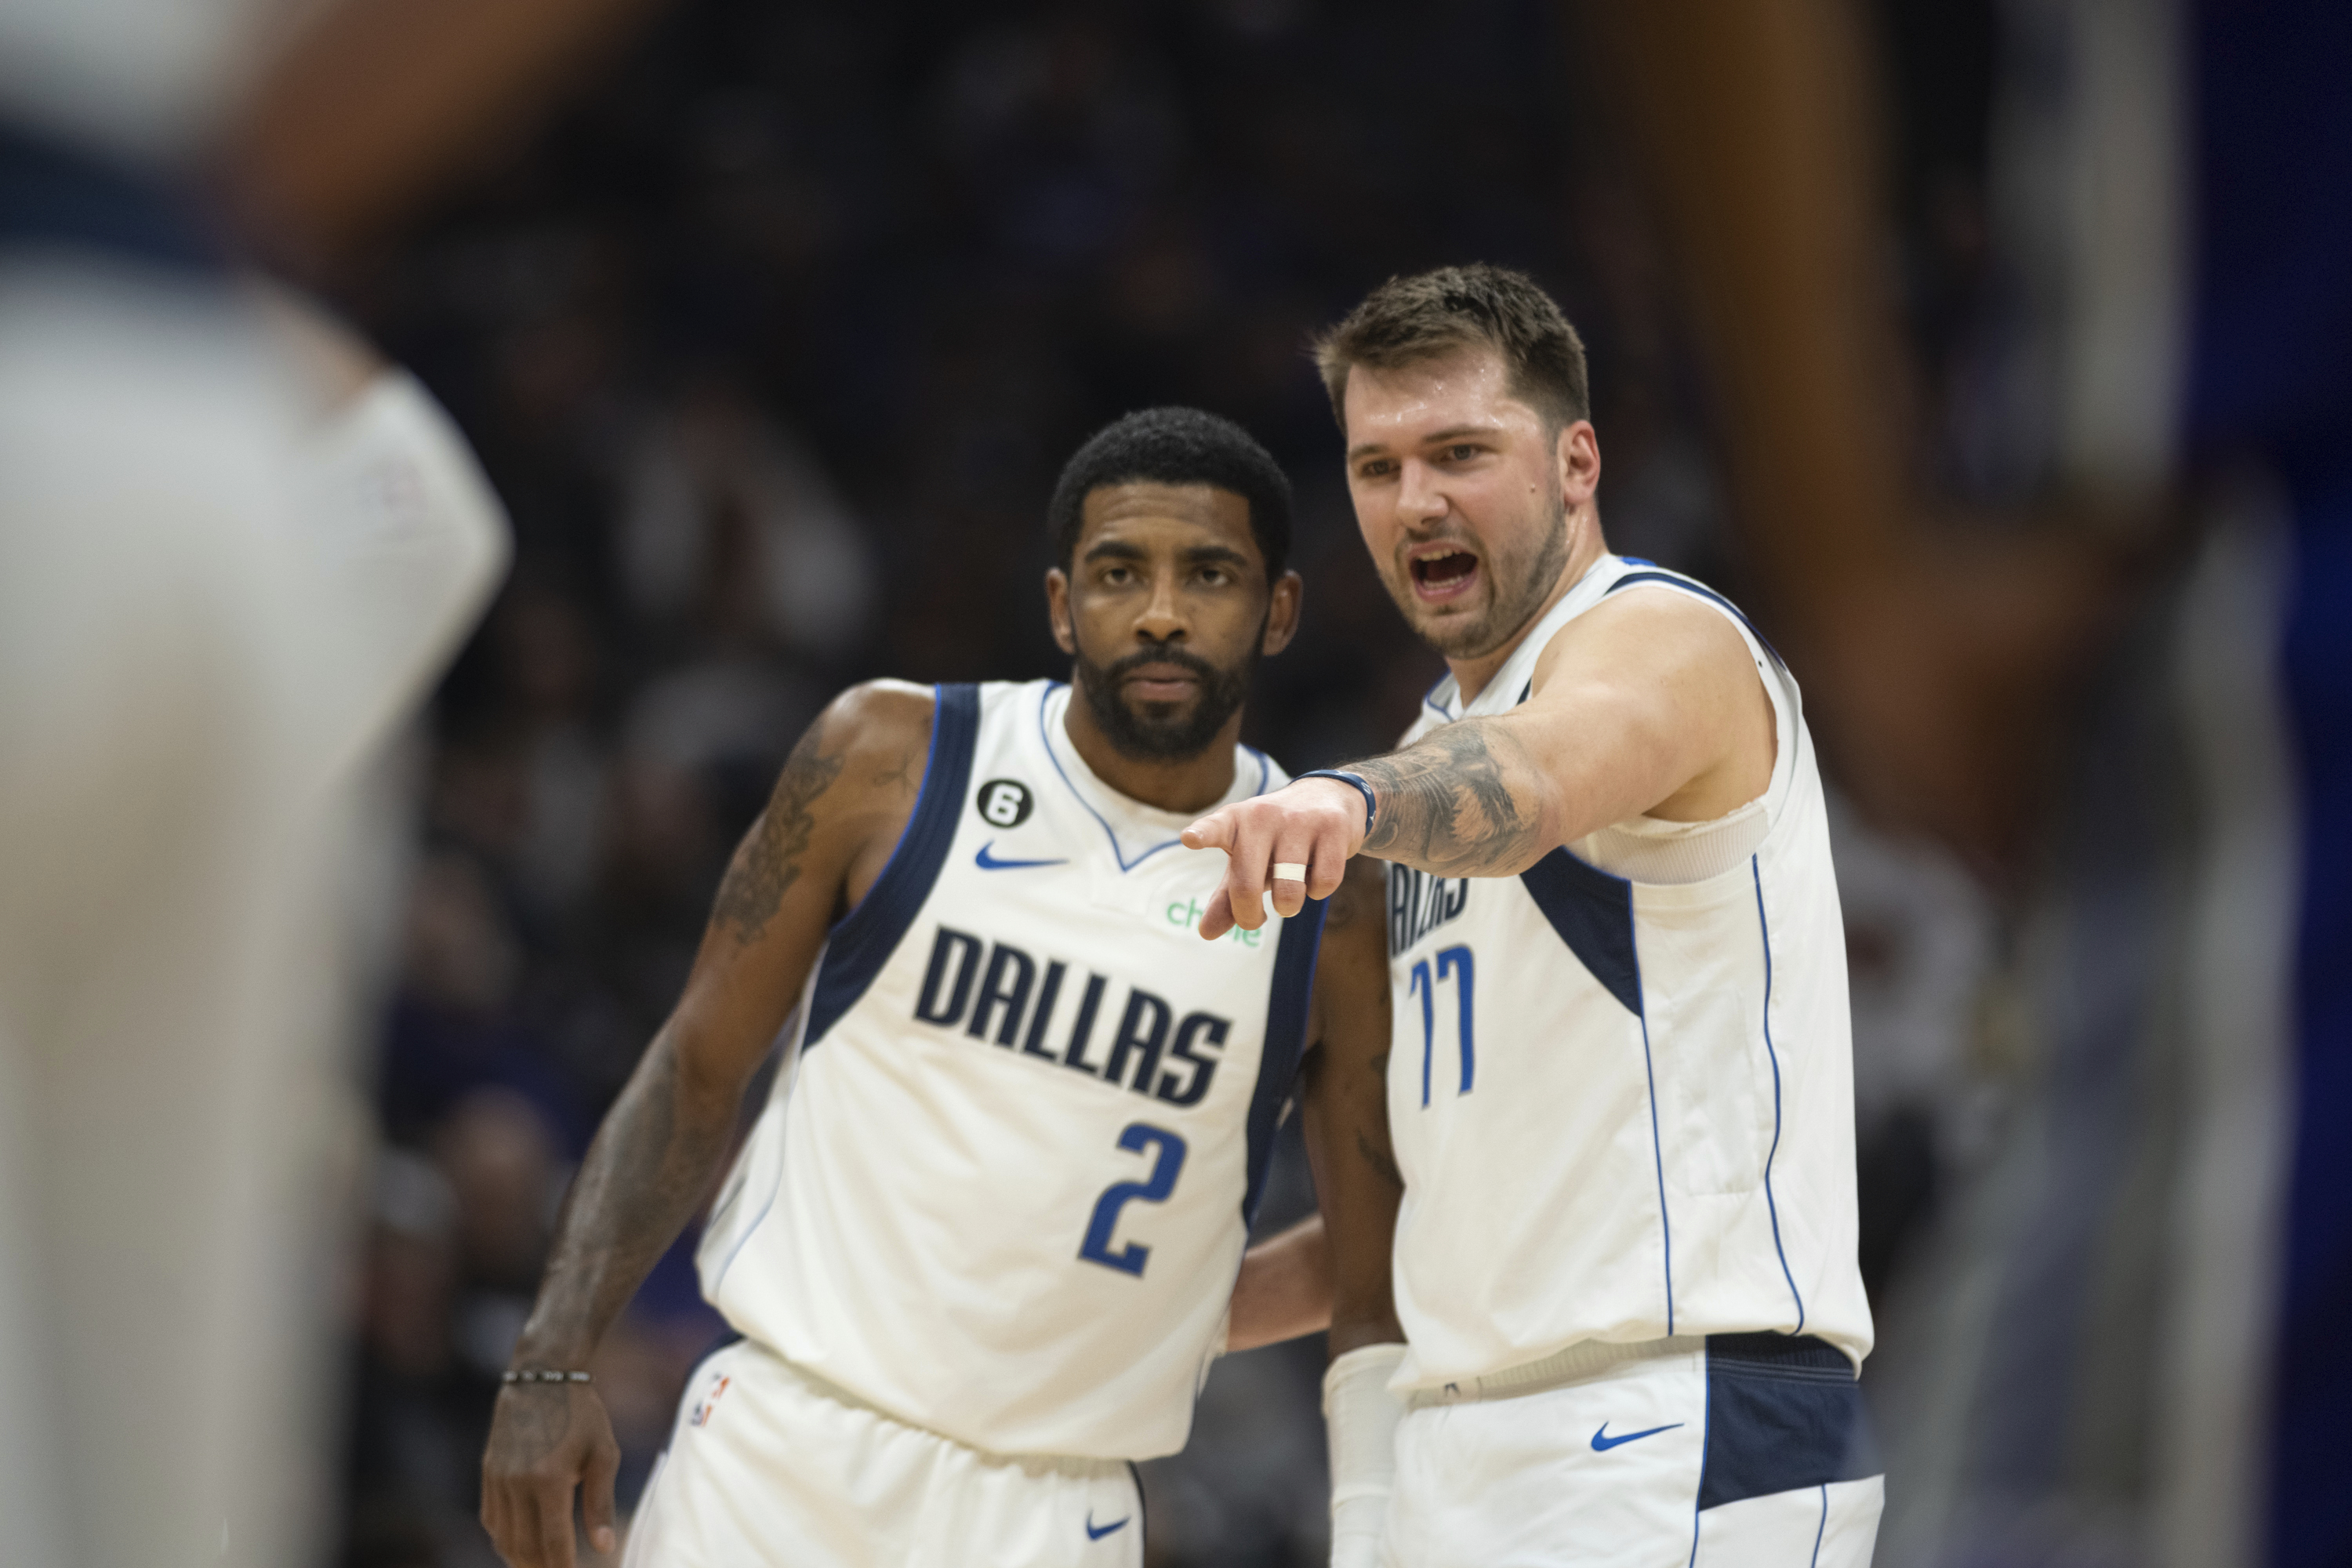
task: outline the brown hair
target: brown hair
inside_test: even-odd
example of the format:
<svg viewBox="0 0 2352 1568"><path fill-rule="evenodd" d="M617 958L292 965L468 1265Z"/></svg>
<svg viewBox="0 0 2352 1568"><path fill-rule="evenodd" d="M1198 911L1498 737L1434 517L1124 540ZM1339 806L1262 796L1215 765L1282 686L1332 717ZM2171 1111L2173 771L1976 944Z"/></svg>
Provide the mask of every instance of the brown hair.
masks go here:
<svg viewBox="0 0 2352 1568"><path fill-rule="evenodd" d="M1435 358L1465 347L1492 346L1504 359L1511 394L1534 407L1554 429L1591 417L1585 351L1578 333L1551 298L1525 274L1480 263L1390 279L1312 343L1312 354L1344 431L1344 396L1349 372L1356 365L1390 370Z"/></svg>

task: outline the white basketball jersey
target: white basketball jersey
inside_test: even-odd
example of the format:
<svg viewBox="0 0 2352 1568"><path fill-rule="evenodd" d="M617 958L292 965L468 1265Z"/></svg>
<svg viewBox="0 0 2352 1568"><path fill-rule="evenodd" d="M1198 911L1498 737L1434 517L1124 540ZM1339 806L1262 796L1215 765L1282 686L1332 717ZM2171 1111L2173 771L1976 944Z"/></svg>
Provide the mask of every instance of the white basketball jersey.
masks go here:
<svg viewBox="0 0 2352 1568"><path fill-rule="evenodd" d="M1636 560L1605 555L1544 618L1465 710L1451 676L1432 692L1407 743L1457 718L1501 715L1527 699L1536 660L1559 629L1612 593L1638 586L1685 591L1722 610L1747 641L1775 706L1778 746L1761 841L1727 868L1679 884L1626 880L1559 848L1517 878L1441 879L1398 866L1389 869L1394 1043L1387 1073L1391 1136L1406 1185L1396 1237L1396 1300L1410 1346L1396 1387L1433 1386L1539 1361L1574 1343L1769 1330L1820 1335L1861 1361L1873 1337L1858 1269L1850 1036L1843 935L1820 781L1793 679L1733 606L1698 584Z"/></svg>
<svg viewBox="0 0 2352 1568"><path fill-rule="evenodd" d="M1142 1459L1182 1447L1200 1381L1216 1350L1277 1121L1301 1054L1322 906L1207 943L1194 929L1225 868L1223 854L1185 851L1177 835L1191 819L1122 797L1088 771L1062 728L1070 689L1043 682L939 687L931 747L919 802L890 861L862 903L835 927L803 994L801 1027L772 1098L724 1188L698 1258L706 1295L733 1325L803 1369L898 1418L996 1453ZM1241 748L1228 803L1287 782L1262 754Z"/></svg>

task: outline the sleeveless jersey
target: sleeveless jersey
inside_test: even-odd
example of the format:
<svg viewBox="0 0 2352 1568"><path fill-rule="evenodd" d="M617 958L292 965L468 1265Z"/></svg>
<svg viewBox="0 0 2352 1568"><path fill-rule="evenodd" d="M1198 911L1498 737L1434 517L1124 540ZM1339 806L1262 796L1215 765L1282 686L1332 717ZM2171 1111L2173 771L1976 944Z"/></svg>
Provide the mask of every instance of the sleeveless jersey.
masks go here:
<svg viewBox="0 0 2352 1568"><path fill-rule="evenodd" d="M698 1258L706 1295L732 1325L806 1371L894 1417L995 1453L1142 1459L1182 1447L1200 1381L1215 1352L1277 1121L1302 1051L1322 906L1207 943L1193 929L1223 873L1223 855L1184 850L1177 836L1193 816L1155 810L1118 795L1089 772L1063 731L1070 689L1045 682L940 687L919 800L890 861L859 906L835 927L810 979L778 1085L725 1185ZM1263 754L1238 747L1230 803L1287 782Z"/></svg>
<svg viewBox="0 0 2352 1568"><path fill-rule="evenodd" d="M1465 710L1451 676L1431 693L1407 743L1457 718L1500 715L1527 699L1537 658L1558 630L1617 591L1665 586L1720 608L1748 644L1775 708L1777 752L1760 842L1697 881L1628 881L1560 847L1517 878L1443 879L1395 865L1389 868L1393 1042L1387 1077L1391 1136L1406 1184L1396 1236L1396 1300L1410 1347L1395 1386L1433 1386L1536 1363L1580 1341L1634 1342L1677 1335L1771 1330L1821 1335L1860 1363L1873 1334L1858 1269L1850 1033L1843 935L1821 785L1793 679L1734 607L1698 584L1636 560L1604 555L1545 617ZM1663 826L1638 817L1594 840Z"/></svg>

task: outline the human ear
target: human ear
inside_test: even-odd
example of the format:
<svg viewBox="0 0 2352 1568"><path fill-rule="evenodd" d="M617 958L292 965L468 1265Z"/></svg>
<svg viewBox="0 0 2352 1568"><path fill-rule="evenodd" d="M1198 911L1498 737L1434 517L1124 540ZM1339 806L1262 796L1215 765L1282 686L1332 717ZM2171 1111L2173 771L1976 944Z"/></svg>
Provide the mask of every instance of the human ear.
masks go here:
<svg viewBox="0 0 2352 1568"><path fill-rule="evenodd" d="M1049 621L1055 642L1065 654L1075 656L1077 648L1069 598L1069 579L1060 568L1050 568L1045 575L1045 584L1049 611Z"/></svg>
<svg viewBox="0 0 2352 1568"><path fill-rule="evenodd" d="M1261 654L1270 656L1281 652L1296 636L1303 605L1303 580L1297 571L1285 571L1273 584Z"/></svg>
<svg viewBox="0 0 2352 1568"><path fill-rule="evenodd" d="M1571 508L1591 498L1596 492L1601 466L1596 430L1589 421L1580 419L1563 427L1557 437L1555 452L1556 468L1562 498Z"/></svg>

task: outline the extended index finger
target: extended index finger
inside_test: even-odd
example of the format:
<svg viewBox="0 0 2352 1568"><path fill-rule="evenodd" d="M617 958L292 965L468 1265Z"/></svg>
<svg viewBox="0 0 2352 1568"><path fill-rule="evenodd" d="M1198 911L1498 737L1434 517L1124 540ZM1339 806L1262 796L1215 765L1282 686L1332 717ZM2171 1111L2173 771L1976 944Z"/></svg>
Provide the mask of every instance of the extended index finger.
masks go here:
<svg viewBox="0 0 2352 1568"><path fill-rule="evenodd" d="M1233 807L1224 807L1205 815L1185 828L1179 837L1186 847L1197 850L1210 848L1230 849L1235 831Z"/></svg>

